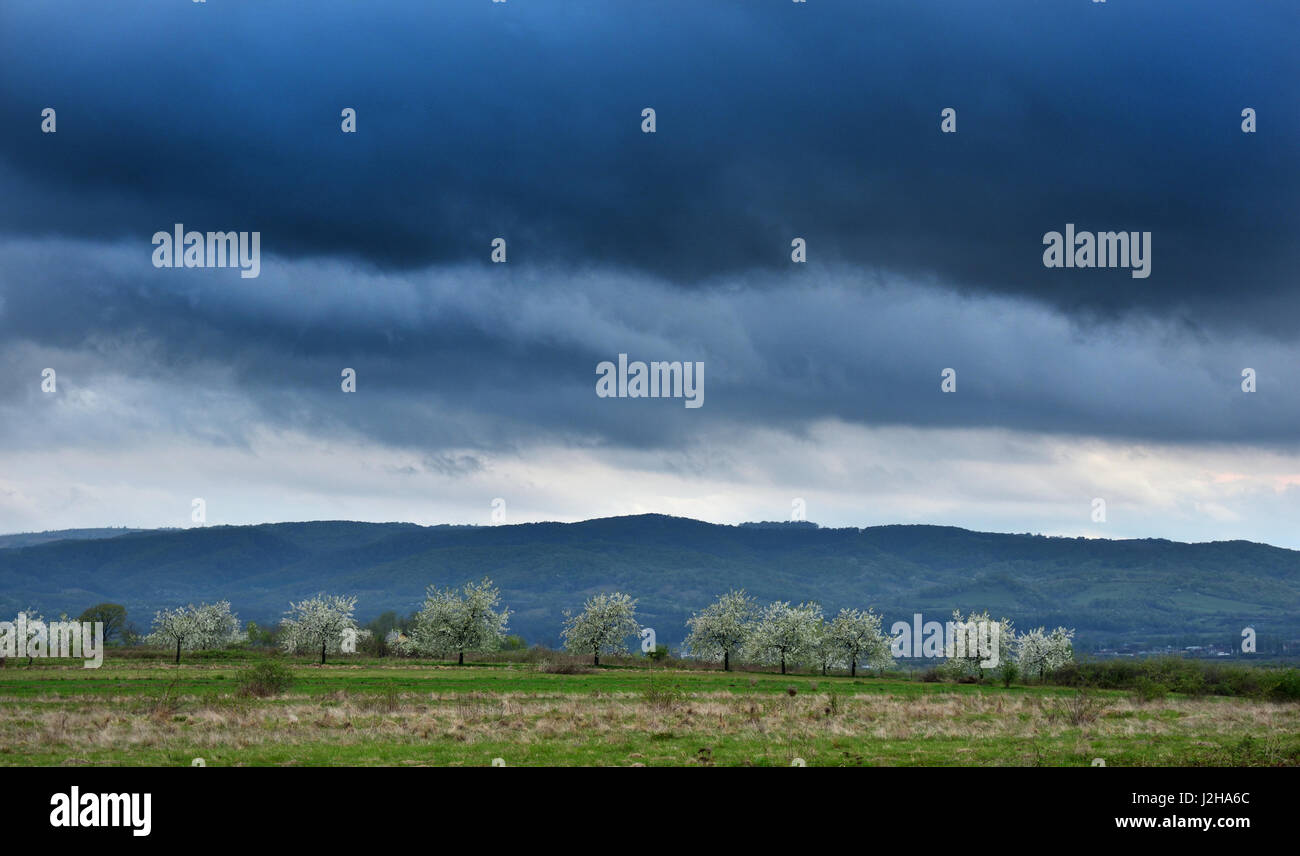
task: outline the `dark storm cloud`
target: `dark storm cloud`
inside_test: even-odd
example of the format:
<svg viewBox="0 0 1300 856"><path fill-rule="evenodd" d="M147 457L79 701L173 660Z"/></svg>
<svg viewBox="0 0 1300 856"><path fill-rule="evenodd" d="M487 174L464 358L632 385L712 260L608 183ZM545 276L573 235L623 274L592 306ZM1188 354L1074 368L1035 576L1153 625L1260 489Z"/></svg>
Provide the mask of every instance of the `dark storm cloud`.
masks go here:
<svg viewBox="0 0 1300 856"><path fill-rule="evenodd" d="M60 236L141 243L176 221L198 229L259 229L265 252L287 259L330 255L391 272L485 260L492 236L508 237L512 264L649 273L682 288L720 282L751 288L754 269L786 270L791 236L807 237L812 257L871 278L879 273L933 280L963 292L1025 294L1083 317L1108 319L1137 308L1189 326L1291 334L1298 319L1291 281L1297 262L1300 118L1294 8L1289 3L968 3L683 3L124 3L67 5L10 1L0 9L0 193L0 229L12 236ZM1153 274L1143 281L1119 271L1051 271L1041 267L1041 236L1069 222L1091 230L1129 229L1153 232ZM353 330L349 342L311 336L305 326L293 346L301 358L342 343L357 349L381 332ZM59 133L40 135L37 118L45 105L58 108ZM1246 105L1259 110L1259 134L1241 134L1239 113ZM938 133L939 110L957 108L958 134ZM360 133L339 133L342 107L358 109ZM474 330L459 335L457 354L488 346ZM638 132L644 106L658 110L658 134ZM239 334L253 340L268 331L249 319Z"/></svg>
<svg viewBox="0 0 1300 856"><path fill-rule="evenodd" d="M341 262L264 259L261 278L241 279L235 270L157 270L141 265L138 247L28 240L0 247L0 267L12 275L0 308L0 403L11 449L90 444L110 449L153 432L184 435L208 444L245 446L262 427L428 450L421 468L457 478L482 471L477 455L452 450L515 451L537 443L624 449L683 449L703 439L725 449L729 432L763 428L799 435L821 420L930 427L1004 427L1033 432L1281 447L1295 443L1300 401L1294 392L1300 346L1258 338L1195 334L1172 322L1132 320L1080 327L1063 314L1015 297L956 298L950 291L894 281L864 287L853 268L817 268L801 287L780 286L780 274L758 274L752 288L684 290L661 279L616 272L489 270L467 266L395 274L360 271ZM704 407L688 410L680 399L603 399L595 396L596 365L621 353L643 360L691 360L705 363ZM60 396L42 394L37 379L46 366L59 370ZM940 372L949 366L958 372L958 394L940 392ZM1259 391L1249 396L1240 390L1242 367L1256 369ZM342 393L339 374L347 366L357 371L357 394Z"/></svg>
<svg viewBox="0 0 1300 856"><path fill-rule="evenodd" d="M820 420L931 427L986 427L1172 441L1288 445L1300 424L1293 291L1297 130L1287 6L1256 3L1247 14L1209 5L841 4L818 3L313 4L113 4L56 16L48 5L12 1L0 7L0 189L12 203L0 208L0 398L9 446L122 445L143 434L180 435L210 446L247 446L262 427L421 448L420 470L469 479L486 467L477 454L548 442L620 450L675 449L743 427L801 433ZM1153 275L1043 269L1041 235L1065 225L1153 232ZM634 359L704 361L706 406L595 397L595 365L623 353ZM263 272L153 269L149 236L178 222L196 230L261 230ZM58 367L61 397L45 396L33 381L44 366ZM509 238L510 264L486 264L489 240ZM1261 133L1242 135L1238 115L1246 104L1259 110ZM789 263L791 236L808 238L812 264ZM360 133L339 133L341 107L358 109ZM58 107L58 133L39 133L40 108ZM958 134L938 133L939 110L958 109ZM939 371L957 368L959 395L939 393ZM641 107L658 109L659 133L639 133ZM344 366L358 370L358 395L339 391ZM1259 394L1241 393L1240 371L1258 370Z"/></svg>

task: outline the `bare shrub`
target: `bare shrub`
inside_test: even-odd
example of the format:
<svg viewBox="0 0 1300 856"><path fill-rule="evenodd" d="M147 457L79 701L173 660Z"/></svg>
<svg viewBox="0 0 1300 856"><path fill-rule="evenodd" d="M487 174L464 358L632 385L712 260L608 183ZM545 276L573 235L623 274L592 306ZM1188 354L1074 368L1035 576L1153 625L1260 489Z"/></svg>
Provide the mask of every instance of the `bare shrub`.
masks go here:
<svg viewBox="0 0 1300 856"><path fill-rule="evenodd" d="M683 699L684 694L680 688L651 678L643 694L643 700L653 708L661 710L671 710Z"/></svg>
<svg viewBox="0 0 1300 856"><path fill-rule="evenodd" d="M1110 704L1108 700L1099 697L1087 689L1081 688L1072 695L1054 698L1045 704L1044 713L1050 721L1064 720L1075 727L1095 722Z"/></svg>
<svg viewBox="0 0 1300 856"><path fill-rule="evenodd" d="M257 697L262 698L278 695L286 691L293 682L292 670L282 664L274 661L266 661L236 673L237 690L238 694L245 697Z"/></svg>

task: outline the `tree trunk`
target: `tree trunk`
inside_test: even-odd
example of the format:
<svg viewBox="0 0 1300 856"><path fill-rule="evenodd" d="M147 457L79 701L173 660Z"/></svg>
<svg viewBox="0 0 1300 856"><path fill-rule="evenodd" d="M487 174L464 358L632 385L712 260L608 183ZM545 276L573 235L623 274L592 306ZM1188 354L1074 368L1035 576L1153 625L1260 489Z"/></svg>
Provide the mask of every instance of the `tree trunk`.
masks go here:
<svg viewBox="0 0 1300 856"><path fill-rule="evenodd" d="M464 666L464 654L463 650L459 652L458 665Z"/></svg>
<svg viewBox="0 0 1300 856"><path fill-rule="evenodd" d="M179 663L181 651L181 642L178 638L177 643L175 658L174 662L178 665Z"/></svg>
<svg viewBox="0 0 1300 856"><path fill-rule="evenodd" d="M856 656L851 657L851 677L856 677Z"/></svg>
<svg viewBox="0 0 1300 856"><path fill-rule="evenodd" d="M324 665L326 661L326 643L323 642L321 648L321 665Z"/></svg>
<svg viewBox="0 0 1300 856"><path fill-rule="evenodd" d="M729 671L729 652L724 650L724 671Z"/></svg>
<svg viewBox="0 0 1300 856"><path fill-rule="evenodd" d="M593 653L593 666L599 666L599 657L598 650Z"/></svg>
<svg viewBox="0 0 1300 856"><path fill-rule="evenodd" d="M786 669L785 656L782 652L780 666L782 675L786 675Z"/></svg>

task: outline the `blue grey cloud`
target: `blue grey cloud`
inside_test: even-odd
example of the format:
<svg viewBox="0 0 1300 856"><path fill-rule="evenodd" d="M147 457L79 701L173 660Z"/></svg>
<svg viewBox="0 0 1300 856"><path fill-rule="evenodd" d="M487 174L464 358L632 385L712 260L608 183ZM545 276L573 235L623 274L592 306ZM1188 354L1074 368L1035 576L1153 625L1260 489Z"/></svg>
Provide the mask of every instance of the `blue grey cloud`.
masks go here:
<svg viewBox="0 0 1300 856"><path fill-rule="evenodd" d="M0 434L10 455L86 448L103 457L151 443L160 458L265 448L266 435L415 453L368 458L360 496L382 495L371 474L423 487L425 476L483 486L540 448L588 451L627 478L665 475L744 495L749 467L813 468L805 459L773 462L771 435L813 448L825 425L1037 435L1049 459L1055 438L1092 437L1203 456L1233 448L1284 453L1297 441L1300 311L1291 282L1300 263L1294 10L1286 3L998 3L703 2L317 3L49 3L11 0L0 6L0 235ZM262 276L244 280L233 270L155 270L149 236L176 224L262 232ZM595 365L618 357L704 361L706 406L596 398ZM1138 281L1122 270L1046 270L1041 236L1066 225L1152 233L1152 276ZM64 467L0 484L17 519L38 521L57 492L112 508L100 481L125 475ZM319 498L344 489L315 473L306 446L295 465L268 461L269 477ZM1256 508L1297 483L1282 457L1272 473L1249 472ZM970 449L995 472L1016 461L1016 443ZM1233 519L1225 497L1210 490L1188 514ZM906 495L935 470L919 468L885 482ZM1233 485L1239 460L1227 455L1205 470ZM510 263L489 264L489 241L507 237ZM39 391L43 367L58 367L59 396ZM791 237L807 238L810 263L790 263ZM923 438L897 451L914 465L928 457ZM340 133L341 108L358 110L358 134ZM339 391L341 368L358 370L358 394ZM957 369L958 394L939 392L939 371ZM40 110L58 109L58 133L40 133ZM939 133L942 108L957 109L957 134ZM988 521L964 493L953 514ZM658 133L640 133L640 111L656 108ZM1258 111L1258 133L1241 133L1242 108ZM1258 393L1240 391L1244 367L1258 371ZM540 516L551 487L532 483ZM273 483L258 508L277 508ZM1012 479L1007 492L1041 495Z"/></svg>
<svg viewBox="0 0 1300 856"><path fill-rule="evenodd" d="M923 2L910 4L661 1L653 3L318 3L202 4L77 4L78 15L57 14L42 3L6 3L0 35L7 71L0 81L2 190L25 203L0 212L0 229L7 233L137 240L179 220L199 228L260 228L268 249L286 258L330 255L390 270L486 260L491 237L508 236L514 263L632 269L687 287L758 269L787 270L790 237L805 236L815 260L942 281L971 292L1019 293L1089 318L1141 311L1174 317L1192 326L1235 325L1283 336L1296 326L1289 276L1297 268L1299 117L1289 83L1300 70L1291 42L1295 12L1284 2L1263 2L1242 11L1215 3L1076 4ZM1041 264L1041 236L1066 224L1153 232L1154 276L1137 284L1120 271L1046 271ZM38 111L58 107L59 133L39 134ZM658 134L639 133L639 112L646 105L658 110ZM1247 105L1258 110L1260 132L1241 134L1239 113ZM360 133L339 133L343 106L359 110ZM939 110L958 109L958 134L939 134Z"/></svg>

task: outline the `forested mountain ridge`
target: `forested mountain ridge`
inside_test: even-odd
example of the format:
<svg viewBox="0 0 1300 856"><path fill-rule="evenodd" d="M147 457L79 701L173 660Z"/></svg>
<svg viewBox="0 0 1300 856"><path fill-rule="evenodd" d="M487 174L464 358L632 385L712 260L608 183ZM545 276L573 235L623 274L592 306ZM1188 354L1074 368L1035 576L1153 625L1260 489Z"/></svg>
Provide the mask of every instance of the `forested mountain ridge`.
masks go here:
<svg viewBox="0 0 1300 856"><path fill-rule="evenodd" d="M513 611L511 630L531 641L557 643L564 608L579 607L586 596L601 590L623 590L638 598L640 620L668 644L682 639L685 619L727 588L744 588L761 600L817 600L830 613L843 606L874 607L889 623L919 612L942 621L954 607L989 610L1012 619L1018 628L1060 624L1077 628L1081 644L1169 638L1233 643L1248 624L1264 638L1300 638L1300 552L1244 541L1188 544L1157 539L1109 540L975 532L951 526L900 525L831 529L805 524L718 525L660 514L583 521L474 527L331 521L141 531L79 530L64 540L42 532L38 543L0 549L0 611L9 615L32 603L50 616L109 600L126 605L133 621L145 628L157 607L227 598L244 621L276 622L291 601L321 591L356 594L361 620L390 609L403 613L417 609L427 584L457 584L487 575L496 582Z"/></svg>

